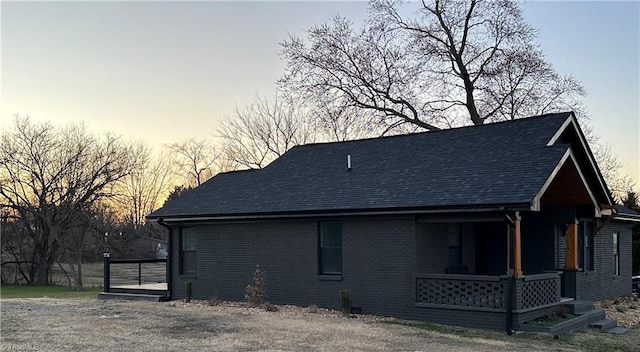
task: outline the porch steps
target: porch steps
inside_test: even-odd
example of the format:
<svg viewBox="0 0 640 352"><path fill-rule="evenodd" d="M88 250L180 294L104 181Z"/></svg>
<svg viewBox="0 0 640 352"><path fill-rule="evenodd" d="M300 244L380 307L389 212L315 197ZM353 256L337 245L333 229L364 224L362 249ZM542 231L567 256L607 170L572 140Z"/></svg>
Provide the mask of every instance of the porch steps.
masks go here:
<svg viewBox="0 0 640 352"><path fill-rule="evenodd" d="M617 327L611 329L607 331L608 333L615 334L622 334L626 333L629 329L628 329L624 327L617 326Z"/></svg>
<svg viewBox="0 0 640 352"><path fill-rule="evenodd" d="M151 289L139 288L131 288L127 287L125 288L115 287L111 287L109 291L109 293L126 293L131 294L152 295L156 295L165 296L167 292L166 290Z"/></svg>
<svg viewBox="0 0 640 352"><path fill-rule="evenodd" d="M165 300L167 296L156 294L151 294L129 293L106 292L102 292L98 294L98 299L103 300L115 299L126 300L151 301L156 302L160 302Z"/></svg>
<svg viewBox="0 0 640 352"><path fill-rule="evenodd" d="M568 308L570 313L576 315L580 315L590 311L594 309L593 303L590 301L577 301L573 300L575 301L570 301L563 303L564 307Z"/></svg>
<svg viewBox="0 0 640 352"><path fill-rule="evenodd" d="M595 310L591 310L583 313L572 319L564 321L552 326L540 326L524 324L521 324L519 330L524 331L534 332L548 334L554 336L562 335L573 331L587 327L591 324L605 319L605 312L602 310Z"/></svg>
<svg viewBox="0 0 640 352"><path fill-rule="evenodd" d="M589 325L590 328L593 328L605 331L608 331L612 329L617 327L617 321L612 319L604 319L597 321L590 324Z"/></svg>

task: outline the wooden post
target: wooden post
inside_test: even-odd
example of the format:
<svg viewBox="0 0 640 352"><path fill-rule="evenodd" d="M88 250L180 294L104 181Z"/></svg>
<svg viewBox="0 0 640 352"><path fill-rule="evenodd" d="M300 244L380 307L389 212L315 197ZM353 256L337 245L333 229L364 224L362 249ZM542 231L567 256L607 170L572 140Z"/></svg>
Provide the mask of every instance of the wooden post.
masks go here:
<svg viewBox="0 0 640 352"><path fill-rule="evenodd" d="M522 271L521 258L521 229L520 225L521 219L519 213L520 212L516 212L516 217L514 223L514 254L513 252L514 260L514 277L522 277L523 273Z"/></svg>
<svg viewBox="0 0 640 352"><path fill-rule="evenodd" d="M507 252L506 259L506 272L508 275L512 266L511 255L512 242L511 244L512 229L511 226L508 222L506 227L507 231L506 233L507 235L506 240L507 238L506 244L507 242L507 249L506 254Z"/></svg>
<svg viewBox="0 0 640 352"><path fill-rule="evenodd" d="M566 243L566 252L565 269L574 270L578 269L578 249L577 224L573 223L574 224L567 224Z"/></svg>

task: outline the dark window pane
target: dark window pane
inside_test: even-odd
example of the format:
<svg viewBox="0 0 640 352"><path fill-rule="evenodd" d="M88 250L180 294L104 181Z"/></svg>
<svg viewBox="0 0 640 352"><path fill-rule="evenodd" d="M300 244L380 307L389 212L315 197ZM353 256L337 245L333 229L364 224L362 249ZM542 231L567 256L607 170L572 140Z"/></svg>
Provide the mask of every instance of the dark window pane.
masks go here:
<svg viewBox="0 0 640 352"><path fill-rule="evenodd" d="M320 256L319 260L320 264L320 270L321 274L341 274L342 270L342 232L341 223L335 222L324 222L320 224Z"/></svg>
<svg viewBox="0 0 640 352"><path fill-rule="evenodd" d="M182 229L182 250L186 251L195 250L196 250L196 238L195 233L186 229Z"/></svg>
<svg viewBox="0 0 640 352"><path fill-rule="evenodd" d="M340 274L342 271L342 254L340 248L326 248L322 250L322 274Z"/></svg>
<svg viewBox="0 0 640 352"><path fill-rule="evenodd" d="M616 233L613 233L613 249L614 269L614 275L620 275L620 267L619 246L619 235L616 231Z"/></svg>
<svg viewBox="0 0 640 352"><path fill-rule="evenodd" d="M196 249L196 234L193 229L182 229L181 234L181 264L180 268L182 273L195 273L197 268L196 261L197 254Z"/></svg>
<svg viewBox="0 0 640 352"><path fill-rule="evenodd" d="M196 266L197 258L197 252L195 251L183 251L182 258L182 272L185 273L195 273L197 265Z"/></svg>
<svg viewBox="0 0 640 352"><path fill-rule="evenodd" d="M453 267L462 266L462 249L459 245L455 247L449 247L449 266Z"/></svg>
<svg viewBox="0 0 640 352"><path fill-rule="evenodd" d="M321 247L325 248L332 247L337 248L341 247L341 234L333 234L323 233L321 236Z"/></svg>

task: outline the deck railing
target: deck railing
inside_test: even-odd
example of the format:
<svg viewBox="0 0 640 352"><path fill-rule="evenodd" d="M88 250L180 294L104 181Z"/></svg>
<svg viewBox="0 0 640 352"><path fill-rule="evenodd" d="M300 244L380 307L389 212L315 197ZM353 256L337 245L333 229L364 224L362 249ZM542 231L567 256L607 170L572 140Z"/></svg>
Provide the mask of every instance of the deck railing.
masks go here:
<svg viewBox="0 0 640 352"><path fill-rule="evenodd" d="M422 306L450 308L468 308L485 310L506 311L508 302L513 302L512 308L517 311L532 309L553 304L560 302L560 275L555 273L530 275L515 279L511 282L507 276L464 275L446 274L419 274L416 278L416 304ZM508 299L509 293L513 293L513 300ZM509 289L510 283L514 284L513 289Z"/></svg>
<svg viewBox="0 0 640 352"><path fill-rule="evenodd" d="M104 265L104 291L109 292L111 287L118 285L141 285L144 283L166 283L166 265L167 259L111 259L109 253L103 253Z"/></svg>

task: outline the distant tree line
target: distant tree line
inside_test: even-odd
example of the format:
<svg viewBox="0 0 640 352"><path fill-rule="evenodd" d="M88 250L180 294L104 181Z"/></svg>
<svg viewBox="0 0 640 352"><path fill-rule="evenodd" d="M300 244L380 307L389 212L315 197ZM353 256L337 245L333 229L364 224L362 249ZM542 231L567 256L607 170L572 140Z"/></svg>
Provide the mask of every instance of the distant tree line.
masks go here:
<svg viewBox="0 0 640 352"><path fill-rule="evenodd" d="M206 142L191 140L168 146L163 154L156 153L146 144L128 142L113 133L93 134L82 124L59 126L46 122L36 122L29 117L16 116L11 127L1 131L0 150L0 226L2 282L33 284L53 284L53 269L57 268L66 274L69 285L82 290L82 263L100 261L103 251L110 251L115 258L141 258L154 256L158 245L166 242L166 230L155 224L146 222L145 217L168 199L178 197L185 190L198 185L217 172L216 155Z"/></svg>

